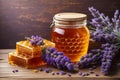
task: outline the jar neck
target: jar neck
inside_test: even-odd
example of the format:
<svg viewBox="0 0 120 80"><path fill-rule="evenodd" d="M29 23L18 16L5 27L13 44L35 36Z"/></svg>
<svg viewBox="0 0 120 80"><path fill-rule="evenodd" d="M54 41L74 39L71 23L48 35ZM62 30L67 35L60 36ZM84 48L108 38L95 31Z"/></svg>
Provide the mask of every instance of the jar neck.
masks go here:
<svg viewBox="0 0 120 80"><path fill-rule="evenodd" d="M80 28L87 25L87 20L79 21L62 21L58 20L60 21L54 19L52 23L51 28L53 26L61 28Z"/></svg>

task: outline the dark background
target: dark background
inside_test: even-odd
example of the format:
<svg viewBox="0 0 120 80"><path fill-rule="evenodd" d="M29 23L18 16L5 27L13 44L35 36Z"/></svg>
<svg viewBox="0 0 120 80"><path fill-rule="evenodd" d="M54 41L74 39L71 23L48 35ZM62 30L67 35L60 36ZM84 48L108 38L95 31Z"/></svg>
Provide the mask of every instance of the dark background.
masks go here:
<svg viewBox="0 0 120 80"><path fill-rule="evenodd" d="M49 27L52 21L52 16L53 18L54 14L61 12L79 12L84 13L88 15L88 19L89 21L92 17L90 14L89 10L88 12L88 7L93 6L101 12L105 13L105 15L112 17L115 10L118 9L120 10L120 0L0 0L0 49L9 48L15 48L15 43L18 41L23 40L25 36L38 35L48 39L50 39L50 27Z"/></svg>

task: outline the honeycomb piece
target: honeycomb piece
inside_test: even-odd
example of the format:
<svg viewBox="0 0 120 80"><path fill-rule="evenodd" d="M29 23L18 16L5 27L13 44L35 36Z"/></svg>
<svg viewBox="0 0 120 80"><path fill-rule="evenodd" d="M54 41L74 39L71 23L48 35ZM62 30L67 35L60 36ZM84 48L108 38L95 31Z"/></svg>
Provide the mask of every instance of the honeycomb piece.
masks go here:
<svg viewBox="0 0 120 80"><path fill-rule="evenodd" d="M28 40L22 41L16 43L16 47L17 55L26 57L27 58L39 57L41 53L42 48L52 46L50 47L55 47L55 44L50 41L49 41L45 39L44 38L44 42L45 44L41 46L37 46L33 45L35 46L31 45L31 44Z"/></svg>
<svg viewBox="0 0 120 80"><path fill-rule="evenodd" d="M16 65L27 68L36 68L40 66L45 64L41 59L40 55L39 57L29 58L18 56L16 52L12 52L8 54L8 62L12 65Z"/></svg>
<svg viewBox="0 0 120 80"><path fill-rule="evenodd" d="M44 48L45 47L55 47L55 43L52 42L48 40L44 39L44 43L46 43L42 46L40 46Z"/></svg>

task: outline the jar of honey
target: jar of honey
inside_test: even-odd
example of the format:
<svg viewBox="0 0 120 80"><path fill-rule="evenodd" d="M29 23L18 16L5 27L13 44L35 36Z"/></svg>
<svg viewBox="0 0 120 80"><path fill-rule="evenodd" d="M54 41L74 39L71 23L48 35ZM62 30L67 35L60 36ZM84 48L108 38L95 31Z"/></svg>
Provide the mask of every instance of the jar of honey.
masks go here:
<svg viewBox="0 0 120 80"><path fill-rule="evenodd" d="M77 13L60 13L56 14L53 18L52 28L51 35L51 41L55 43L56 46L55 47L60 51L64 52L64 54L70 58L72 62L78 62L83 55L87 54L89 44L89 40L90 34L88 28L86 27L87 19L86 21L87 16L85 14Z"/></svg>

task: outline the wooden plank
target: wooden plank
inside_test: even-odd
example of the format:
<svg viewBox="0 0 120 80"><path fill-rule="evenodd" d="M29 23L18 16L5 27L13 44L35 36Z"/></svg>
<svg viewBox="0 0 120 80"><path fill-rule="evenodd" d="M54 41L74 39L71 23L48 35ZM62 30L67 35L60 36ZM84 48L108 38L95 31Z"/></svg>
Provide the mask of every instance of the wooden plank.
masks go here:
<svg viewBox="0 0 120 80"><path fill-rule="evenodd" d="M7 53L15 51L15 49L0 49L0 54L7 54Z"/></svg>
<svg viewBox="0 0 120 80"><path fill-rule="evenodd" d="M9 65L8 63L1 63L0 66L0 71L2 75L0 75L0 77L4 76L5 77L13 76L17 77L15 76L20 77L28 77L26 78L32 77L30 78L34 77L35 79L35 77L40 78L45 78L46 76L43 75L47 75L47 77L51 77L51 78L54 77L59 77L57 78L62 77L68 77L66 76L59 76L61 75L57 76L50 76L52 75L44 72L38 72L37 74L33 72L33 69L27 69L16 66ZM55 72L59 72L61 70L58 70L52 67L49 67ZM71 75L73 76L71 77L81 77L76 73ZM16 73L11 72L15 69L20 70L18 71L20 72ZM116 78L120 76L117 75L112 77L106 76L106 78L112 78L116 77ZM95 74L93 74L87 77L94 77L92 78L96 77ZM85 70L80 70L83 72L87 72L87 69L83 69ZM96 71L100 68L96 69L95 73L96 72L99 74L101 74ZM99 76L102 77L103 77L103 75Z"/></svg>
<svg viewBox="0 0 120 80"><path fill-rule="evenodd" d="M0 57L0 63L4 62L8 62L8 54L2 54L1 52Z"/></svg>
<svg viewBox="0 0 120 80"><path fill-rule="evenodd" d="M35 69L28 69L16 66L11 66L13 65L8 64L7 57L8 53L12 51L14 51L14 48L13 50L9 49L11 50L0 50L1 55L0 53L1 58L5 60L6 61L2 61L0 60L1 61L0 64L0 80L7 80L9 79L14 80L18 79L19 80L34 80L32 79L39 80L57 80L55 79L62 80L75 80L73 79L78 80L119 80L120 78L120 69L117 74L116 72L116 75L110 76L105 76L101 74L99 66L96 70L94 70L95 72L96 73L100 75L101 76L96 77L95 74L91 74L90 76L84 77L79 76L78 73L72 73L72 75L73 76L69 77L66 75L60 76L62 75L54 75L54 77L51 73L47 73L43 71L44 72L39 72L35 73L33 70ZM49 66L49 68L50 68L55 72L59 72L62 71L55 68ZM88 72L88 69L81 69L82 72ZM19 70L19 72L13 73L12 71L15 70ZM45 68L48 66L42 66L41 67Z"/></svg>
<svg viewBox="0 0 120 80"><path fill-rule="evenodd" d="M0 63L3 62L8 62L8 53L11 52L15 51L15 49L0 49Z"/></svg>

